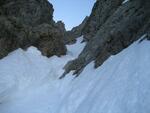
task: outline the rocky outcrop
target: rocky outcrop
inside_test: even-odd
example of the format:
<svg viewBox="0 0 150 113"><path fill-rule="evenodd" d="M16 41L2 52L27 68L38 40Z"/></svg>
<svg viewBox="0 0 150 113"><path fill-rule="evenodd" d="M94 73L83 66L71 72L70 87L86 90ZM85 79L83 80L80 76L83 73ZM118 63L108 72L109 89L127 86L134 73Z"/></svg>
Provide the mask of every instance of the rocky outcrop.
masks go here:
<svg viewBox="0 0 150 113"><path fill-rule="evenodd" d="M65 46L64 45L63 38L62 40L63 35L61 31L56 26L56 28L53 26L49 24L42 24L34 28L33 29L33 33L34 33L36 34L32 34L37 37L38 37L34 44L33 45L39 49L42 53L44 55L48 57L55 55L59 56L64 55L65 55L66 51L67 51Z"/></svg>
<svg viewBox="0 0 150 113"><path fill-rule="evenodd" d="M93 7L92 12L83 29L83 31L84 39L88 41L89 40L94 37L94 36L100 28L100 25L101 27L103 23L104 24L111 15L115 12L118 7L122 4L123 0L97 0Z"/></svg>
<svg viewBox="0 0 150 113"><path fill-rule="evenodd" d="M59 21L55 24L56 26L60 31L63 35L63 39L65 37L66 29L65 28L65 24L61 21Z"/></svg>
<svg viewBox="0 0 150 113"><path fill-rule="evenodd" d="M20 22L25 24L27 25L34 26L44 23L50 23L48 24L52 23L53 19L52 20L53 16L53 12L54 10L52 4L51 4L46 0L5 0L2 6L1 7L2 11L3 9L3 15L12 17L16 17L19 18Z"/></svg>
<svg viewBox="0 0 150 113"><path fill-rule="evenodd" d="M138 39L143 35L146 34L145 37L148 37L150 28L150 4L149 0L131 0L128 2L124 4L122 4L122 0L101 0L103 3L100 2L100 0L97 0L92 13L91 15L95 15L95 17L91 16L89 21L87 23L88 26L91 20L96 22L98 26L95 28L98 30L93 29L96 35L92 34L92 38L91 37L91 35L88 35L91 39L87 40L89 41L86 46L77 59L71 61L64 67L65 71L61 78L63 77L72 70L76 70L73 73L79 75L87 64L94 60L95 62L95 68L99 66L107 59L112 55L114 55L118 53ZM105 5L110 3L113 3L117 5L114 5L110 6L109 10L105 10L103 9L107 9L107 5ZM90 26L86 29L90 31L89 33L91 33L92 32ZM101 13L96 13L97 8L98 9L99 9ZM97 17L100 17L98 22ZM85 34L85 38L87 38Z"/></svg>
<svg viewBox="0 0 150 113"><path fill-rule="evenodd" d="M80 37L81 35L82 37L83 29L84 27L87 22L88 18L88 16L86 17L85 18L82 23L78 26L74 27L71 31L67 31L65 34L64 40L66 44L71 44L76 42L76 38Z"/></svg>
<svg viewBox="0 0 150 113"><path fill-rule="evenodd" d="M21 48L25 49L30 46L34 46L38 48L42 53L42 54L47 56L49 57L53 55L59 55L57 56L64 55L66 52L66 48L63 41L63 33L56 24L53 20L53 6L46 0L6 0L2 2L0 2L0 49L0 58L2 58L12 51L18 48Z"/></svg>

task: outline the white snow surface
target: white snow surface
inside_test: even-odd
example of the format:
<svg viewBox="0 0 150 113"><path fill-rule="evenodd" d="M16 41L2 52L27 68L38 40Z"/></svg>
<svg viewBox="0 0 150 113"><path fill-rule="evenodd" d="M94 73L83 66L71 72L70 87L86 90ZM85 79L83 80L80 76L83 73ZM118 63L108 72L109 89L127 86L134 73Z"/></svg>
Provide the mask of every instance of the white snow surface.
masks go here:
<svg viewBox="0 0 150 113"><path fill-rule="evenodd" d="M59 58L55 56L50 58L47 58L41 55L41 54L35 47L31 47L26 51L19 49L13 52L6 57L0 61L0 113L150 113L150 68L150 42L145 40L140 43L136 42L129 47L118 54L109 58L104 64L97 69L93 69L94 62L90 63L81 74L78 78L74 78L70 72L64 79L59 80L58 78L63 72L63 67L68 61L77 57L84 47L85 43L80 43L83 38L79 38L76 44L67 46L68 50L68 55Z"/></svg>

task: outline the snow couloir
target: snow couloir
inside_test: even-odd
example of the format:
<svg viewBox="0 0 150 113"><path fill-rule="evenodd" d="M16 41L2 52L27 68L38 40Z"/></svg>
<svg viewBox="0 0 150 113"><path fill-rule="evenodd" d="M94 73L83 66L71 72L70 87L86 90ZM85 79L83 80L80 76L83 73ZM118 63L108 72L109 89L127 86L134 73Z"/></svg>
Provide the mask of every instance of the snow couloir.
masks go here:
<svg viewBox="0 0 150 113"><path fill-rule="evenodd" d="M40 52L35 48L31 47L26 51L19 49L13 52L6 57L0 61L0 113L149 113L150 111L150 70L149 71L150 63L150 42L145 40L140 43L138 41L133 44L129 47L118 54L109 58L102 66L95 70L93 67L94 63L90 63L81 74L80 76L74 79L70 72L64 79L60 80L58 78L63 72L63 67L68 61L73 59L77 57L84 47L86 43L81 43L82 39L83 38L79 38L76 44L67 46L68 50L68 55L59 58L55 56L50 58L43 57Z"/></svg>

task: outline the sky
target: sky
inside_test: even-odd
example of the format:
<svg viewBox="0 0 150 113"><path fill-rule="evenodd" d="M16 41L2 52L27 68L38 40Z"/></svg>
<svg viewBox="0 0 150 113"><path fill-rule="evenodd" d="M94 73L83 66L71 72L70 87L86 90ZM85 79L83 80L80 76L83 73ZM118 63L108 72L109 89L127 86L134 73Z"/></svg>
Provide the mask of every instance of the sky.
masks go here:
<svg viewBox="0 0 150 113"><path fill-rule="evenodd" d="M92 8L96 0L48 0L53 4L54 10L54 20L57 21L62 20L65 24L66 29L69 30L73 27L77 26L78 25L83 21L86 16L90 15Z"/></svg>

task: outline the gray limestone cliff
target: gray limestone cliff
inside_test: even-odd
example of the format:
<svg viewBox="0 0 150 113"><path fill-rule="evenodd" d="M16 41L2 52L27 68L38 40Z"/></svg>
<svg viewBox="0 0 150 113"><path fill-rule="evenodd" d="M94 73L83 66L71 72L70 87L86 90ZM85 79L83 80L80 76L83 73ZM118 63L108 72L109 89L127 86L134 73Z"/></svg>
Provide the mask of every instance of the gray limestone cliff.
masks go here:
<svg viewBox="0 0 150 113"><path fill-rule="evenodd" d="M54 10L52 4L51 4L46 0L1 0L0 3L0 58L2 58L7 55L14 50L18 48L22 48L25 49L30 46L34 46L38 48L42 53L42 54L47 56L49 57L53 55L57 55L58 56L66 54L66 48L62 37L63 33L56 24L53 19L53 12Z"/></svg>
<svg viewBox="0 0 150 113"><path fill-rule="evenodd" d="M87 44L84 49L80 54L77 59L68 62L64 67L65 71L63 75L59 78L62 78L68 73L72 70L74 70L74 74L77 76L81 73L85 66L91 62L91 61L95 61L95 68L103 64L104 61L108 59L111 55L115 55L127 47L135 41L145 34L145 38L149 39L150 25L150 1L148 0L131 0L123 4L123 0L97 0L92 11L91 15L87 21L87 22L84 29L83 28L83 33L84 37L87 42Z"/></svg>

